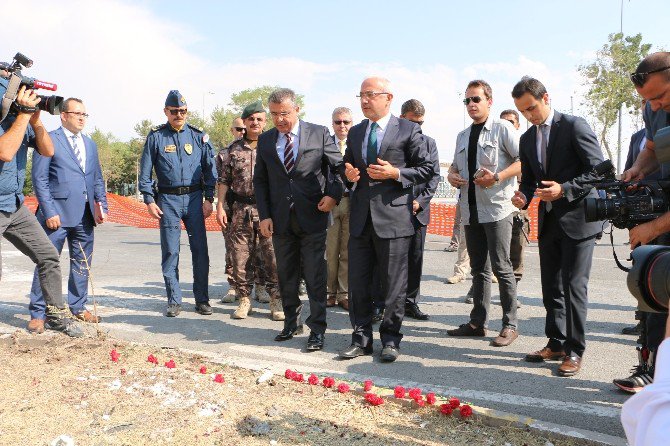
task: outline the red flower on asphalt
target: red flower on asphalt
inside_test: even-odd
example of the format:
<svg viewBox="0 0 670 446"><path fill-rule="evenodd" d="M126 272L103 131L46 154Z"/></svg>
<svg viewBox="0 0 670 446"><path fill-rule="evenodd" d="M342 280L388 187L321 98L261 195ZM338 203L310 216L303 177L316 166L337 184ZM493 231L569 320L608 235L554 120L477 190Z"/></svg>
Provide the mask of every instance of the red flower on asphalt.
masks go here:
<svg viewBox="0 0 670 446"><path fill-rule="evenodd" d="M204 365L200 367L199 371L201 374L205 374L207 373L207 369Z"/></svg>
<svg viewBox="0 0 670 446"><path fill-rule="evenodd" d="M176 364L174 360L172 359L168 360L170 361L165 362L165 364L164 364L166 368L172 369L176 367Z"/></svg>
<svg viewBox="0 0 670 446"><path fill-rule="evenodd" d="M436 397L434 393L431 392L426 395L426 402L430 405L434 405L436 401Z"/></svg>
<svg viewBox="0 0 670 446"><path fill-rule="evenodd" d="M147 361L156 365L158 364L158 359L152 354L150 354L147 359Z"/></svg>
<svg viewBox="0 0 670 446"><path fill-rule="evenodd" d="M304 378L303 374L299 374L298 373L294 374L293 380L297 382L304 382Z"/></svg>
<svg viewBox="0 0 670 446"><path fill-rule="evenodd" d="M458 398L450 398L448 401L448 402L452 408L453 409L455 409L459 407L460 406L460 402Z"/></svg>
<svg viewBox="0 0 670 446"><path fill-rule="evenodd" d="M296 372L293 371L289 369L288 368L285 372L285 378L288 379L294 379Z"/></svg>
<svg viewBox="0 0 670 446"><path fill-rule="evenodd" d="M334 378L330 377L325 377L322 382L323 386L327 388L331 388L334 386L335 382Z"/></svg>
<svg viewBox="0 0 670 446"><path fill-rule="evenodd" d="M450 404L442 404L440 407L440 412L445 415L451 415L453 411L453 409Z"/></svg>
<svg viewBox="0 0 670 446"><path fill-rule="evenodd" d="M408 393L410 397L411 398L416 400L416 399L421 397L422 392L421 389L417 388L412 388L410 389L409 389Z"/></svg>
<svg viewBox="0 0 670 446"><path fill-rule="evenodd" d="M308 383L311 385L318 385L319 383L319 379L315 374L311 374L308 379Z"/></svg>
<svg viewBox="0 0 670 446"><path fill-rule="evenodd" d="M397 398L404 398L405 396L405 388L401 386L396 386L394 390L394 396Z"/></svg>
<svg viewBox="0 0 670 446"><path fill-rule="evenodd" d="M425 402L423 399L423 398L420 397L413 400L417 403L417 405L420 407L424 407L426 403Z"/></svg>
<svg viewBox="0 0 670 446"><path fill-rule="evenodd" d="M467 418L471 416L472 416L473 412L472 407L467 404L463 404L465 405L460 406L460 414L462 418Z"/></svg>
<svg viewBox="0 0 670 446"><path fill-rule="evenodd" d="M112 349L110 353L110 355L111 361L116 362L118 362L120 355L115 349Z"/></svg>
<svg viewBox="0 0 670 446"><path fill-rule="evenodd" d="M223 374L216 374L214 377L213 381L219 383L224 383L225 381L223 376L221 375Z"/></svg>
<svg viewBox="0 0 670 446"><path fill-rule="evenodd" d="M382 405L384 401L383 398L375 394L369 393L365 393L365 398L368 403L373 406L377 406Z"/></svg>
<svg viewBox="0 0 670 446"><path fill-rule="evenodd" d="M365 392L369 392L372 388L373 386L373 382L370 380L366 380L364 383L364 390Z"/></svg>
<svg viewBox="0 0 670 446"><path fill-rule="evenodd" d="M349 392L350 388L348 384L344 383L340 383L337 388L340 393L345 393Z"/></svg>

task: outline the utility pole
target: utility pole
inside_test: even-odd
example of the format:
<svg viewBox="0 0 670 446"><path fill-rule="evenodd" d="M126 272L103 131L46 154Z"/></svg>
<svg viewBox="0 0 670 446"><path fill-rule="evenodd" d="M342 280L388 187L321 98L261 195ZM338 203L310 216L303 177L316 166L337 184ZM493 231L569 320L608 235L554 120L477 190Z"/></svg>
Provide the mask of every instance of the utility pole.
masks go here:
<svg viewBox="0 0 670 446"><path fill-rule="evenodd" d="M623 104L621 103L618 110L618 131L617 154L617 173L622 174L622 158L621 154L622 150L621 144L622 136L622 114ZM620 31L623 35L623 6L624 2L621 0L620 19Z"/></svg>

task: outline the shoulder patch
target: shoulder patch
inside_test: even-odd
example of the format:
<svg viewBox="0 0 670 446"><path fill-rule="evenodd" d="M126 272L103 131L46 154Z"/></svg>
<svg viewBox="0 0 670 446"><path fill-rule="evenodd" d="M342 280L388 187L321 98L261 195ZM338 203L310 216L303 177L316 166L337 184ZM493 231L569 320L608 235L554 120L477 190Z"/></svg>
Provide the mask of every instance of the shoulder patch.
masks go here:
<svg viewBox="0 0 670 446"><path fill-rule="evenodd" d="M167 124L163 123L163 124L158 125L151 128L151 132L154 132L161 129L166 127Z"/></svg>
<svg viewBox="0 0 670 446"><path fill-rule="evenodd" d="M209 140L209 136L206 132L202 137L202 141L203 143L207 143Z"/></svg>
<svg viewBox="0 0 670 446"><path fill-rule="evenodd" d="M189 123L187 123L188 127L197 132L202 133L204 129L201 127L197 127Z"/></svg>

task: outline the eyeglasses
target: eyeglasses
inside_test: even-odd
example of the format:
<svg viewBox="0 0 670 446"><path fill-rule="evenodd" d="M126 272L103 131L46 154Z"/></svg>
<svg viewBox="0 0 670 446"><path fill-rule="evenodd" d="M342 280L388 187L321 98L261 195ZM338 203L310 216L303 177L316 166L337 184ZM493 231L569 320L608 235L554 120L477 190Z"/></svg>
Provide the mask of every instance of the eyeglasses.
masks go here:
<svg viewBox="0 0 670 446"><path fill-rule="evenodd" d="M349 120L335 120L332 122L336 125L347 125L351 124L351 121Z"/></svg>
<svg viewBox="0 0 670 446"><path fill-rule="evenodd" d="M236 131L241 132L245 130L245 127L234 127L234 128Z"/></svg>
<svg viewBox="0 0 670 446"><path fill-rule="evenodd" d="M356 97L363 99L363 98L370 99L371 99L380 95L385 94L391 94L388 92L383 92L368 91L364 92L360 92Z"/></svg>
<svg viewBox="0 0 670 446"><path fill-rule="evenodd" d="M465 105L469 105L471 103L469 102L474 102L476 104L481 102L482 100L483 99L479 96L471 96L473 97L469 97L462 100Z"/></svg>
<svg viewBox="0 0 670 446"><path fill-rule="evenodd" d="M648 75L670 69L670 65L665 67L646 72L638 73L631 73L630 78L634 85L638 87L643 87L647 79Z"/></svg>
<svg viewBox="0 0 670 446"><path fill-rule="evenodd" d="M270 112L271 116L274 118L280 117L285 118L292 114L290 113L292 112Z"/></svg>
<svg viewBox="0 0 670 446"><path fill-rule="evenodd" d="M89 116L89 114L80 112L74 112L66 111L62 113L71 114L72 114L78 117L88 118Z"/></svg>
<svg viewBox="0 0 670 446"><path fill-rule="evenodd" d="M186 115L188 112L188 110L186 109L168 109L168 110L172 116L182 115Z"/></svg>

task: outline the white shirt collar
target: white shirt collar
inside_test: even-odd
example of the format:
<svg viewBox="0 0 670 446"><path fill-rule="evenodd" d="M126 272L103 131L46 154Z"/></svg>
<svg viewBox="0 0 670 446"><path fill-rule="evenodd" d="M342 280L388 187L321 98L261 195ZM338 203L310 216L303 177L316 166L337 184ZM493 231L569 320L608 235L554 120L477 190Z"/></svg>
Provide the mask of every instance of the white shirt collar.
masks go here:
<svg viewBox="0 0 670 446"><path fill-rule="evenodd" d="M386 129L390 120L391 116L391 113L388 113L388 114L376 121L375 121L379 127L382 131ZM370 122L368 126L370 126L373 121L371 119Z"/></svg>
<svg viewBox="0 0 670 446"><path fill-rule="evenodd" d="M552 124L554 117L554 112L553 108L550 108L550 112L548 116L544 122L541 124L547 124L550 128Z"/></svg>
<svg viewBox="0 0 670 446"><path fill-rule="evenodd" d="M68 139L72 139L73 136L79 139L80 139L82 135L81 132L76 133L76 134L70 131L66 128L62 126L61 128Z"/></svg>

